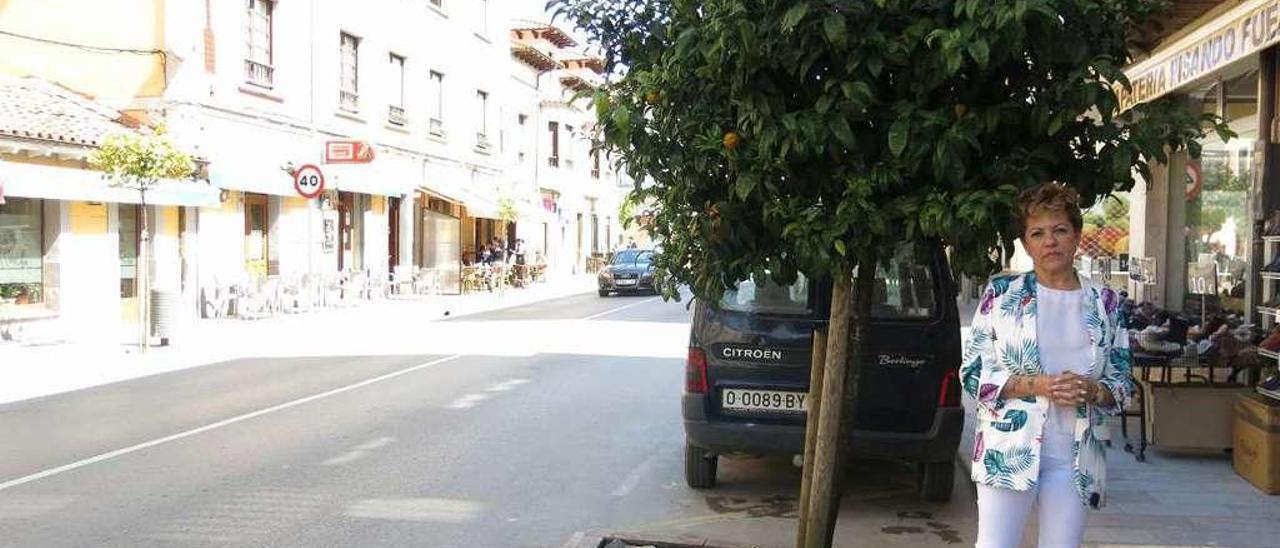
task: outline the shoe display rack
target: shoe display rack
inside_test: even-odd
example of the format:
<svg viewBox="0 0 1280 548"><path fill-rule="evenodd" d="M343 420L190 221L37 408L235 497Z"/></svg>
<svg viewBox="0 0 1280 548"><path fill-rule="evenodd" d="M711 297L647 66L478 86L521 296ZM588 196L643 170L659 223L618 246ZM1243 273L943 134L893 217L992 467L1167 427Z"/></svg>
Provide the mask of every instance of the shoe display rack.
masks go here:
<svg viewBox="0 0 1280 548"><path fill-rule="evenodd" d="M1280 232L1280 227L1271 227L1262 238L1264 245L1264 266L1259 270L1262 282L1261 305L1257 307L1261 320L1262 332L1268 334L1259 344L1257 352L1259 356L1270 360L1270 366L1275 367L1280 361L1280 325L1280 292L1276 291L1280 284L1280 235L1274 235ZM1270 394L1264 392L1266 381L1256 389L1271 397L1280 398L1280 393Z"/></svg>

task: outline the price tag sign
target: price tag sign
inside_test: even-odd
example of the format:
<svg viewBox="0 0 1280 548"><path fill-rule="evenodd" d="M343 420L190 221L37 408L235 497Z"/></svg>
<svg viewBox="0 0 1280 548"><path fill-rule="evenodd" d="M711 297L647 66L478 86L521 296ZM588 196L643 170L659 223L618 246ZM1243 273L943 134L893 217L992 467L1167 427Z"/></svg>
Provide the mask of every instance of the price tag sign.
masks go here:
<svg viewBox="0 0 1280 548"><path fill-rule="evenodd" d="M311 164L306 164L297 169L294 174L294 187L298 194L304 198L309 199L313 199L321 195L325 188L325 181L324 176L320 169L316 166Z"/></svg>

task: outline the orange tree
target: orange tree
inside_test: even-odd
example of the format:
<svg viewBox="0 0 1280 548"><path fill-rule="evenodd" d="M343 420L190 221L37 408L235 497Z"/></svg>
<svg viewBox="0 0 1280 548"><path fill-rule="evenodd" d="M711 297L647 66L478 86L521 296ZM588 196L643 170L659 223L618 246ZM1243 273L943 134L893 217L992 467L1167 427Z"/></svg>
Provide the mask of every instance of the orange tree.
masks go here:
<svg viewBox="0 0 1280 548"><path fill-rule="evenodd" d="M946 245L955 271L981 277L998 269L998 244L1016 237L1009 229L1016 193L1027 186L1054 179L1074 186L1087 201L1133 186L1133 171L1150 178L1149 164L1183 147L1198 155L1196 140L1207 127L1226 132L1220 121L1189 112L1170 101L1155 101L1118 114L1115 85L1128 85L1120 68L1130 61L1130 36L1152 20L1165 1L1143 0L551 0L547 9L574 22L603 52L611 79L595 96L602 146L616 153L636 182L638 198L655 204L651 231L664 247L655 262L664 279L690 286L697 296L714 298L738 280L768 278L784 284L803 274L832 281L829 332L815 335L815 357L825 353L820 382L817 437L808 437L806 467L816 466L811 486L802 490L802 542L824 546L831 540L832 471L839 445L830 442L854 409L875 268L856 268L884 261L902 244Z"/></svg>

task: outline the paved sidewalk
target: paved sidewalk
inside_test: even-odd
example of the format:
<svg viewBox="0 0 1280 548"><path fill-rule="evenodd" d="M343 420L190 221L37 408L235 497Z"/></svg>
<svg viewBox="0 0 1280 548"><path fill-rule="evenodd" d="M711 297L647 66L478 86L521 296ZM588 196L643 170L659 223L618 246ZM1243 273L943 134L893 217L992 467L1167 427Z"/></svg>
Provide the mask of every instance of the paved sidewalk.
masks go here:
<svg viewBox="0 0 1280 548"><path fill-rule="evenodd" d="M179 328L170 347L155 347L142 354L132 345L101 343L70 343L42 346L0 345L0 404L66 392L114 382L250 356L361 355L398 352L398 348L382 341L409 340L422 337L422 324L595 291L595 276L572 276L535 284L526 288L506 290L503 294L483 292L464 295L370 301L345 308L328 308L258 320L191 320Z"/></svg>
<svg viewBox="0 0 1280 548"><path fill-rule="evenodd" d="M1280 535L1280 497L1265 495L1234 472L1230 454L1171 452L1152 446L1146 450L1146 462L1139 462L1122 448L1124 443L1118 421L1110 427L1114 445L1107 453L1109 485L1108 506L1090 514L1085 536L1086 546L1217 546L1250 547L1276 546ZM966 426L958 457L964 468L968 468L973 436L973 401L965 396ZM962 334L967 341L969 323L976 308L976 302L961 306ZM1138 429L1136 419L1130 419L1129 435L1137 442ZM1024 545L1034 546L1035 530L1033 525L1028 530Z"/></svg>

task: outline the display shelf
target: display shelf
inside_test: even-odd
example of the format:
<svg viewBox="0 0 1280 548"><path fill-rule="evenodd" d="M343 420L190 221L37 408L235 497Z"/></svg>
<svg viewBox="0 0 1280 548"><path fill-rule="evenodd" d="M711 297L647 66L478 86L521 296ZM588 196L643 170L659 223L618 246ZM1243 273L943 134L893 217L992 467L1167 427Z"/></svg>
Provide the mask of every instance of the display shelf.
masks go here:
<svg viewBox="0 0 1280 548"><path fill-rule="evenodd" d="M1280 280L1280 273L1274 272L1261 272L1260 275L1262 279L1267 280Z"/></svg>
<svg viewBox="0 0 1280 548"><path fill-rule="evenodd" d="M1263 348L1259 347L1257 350L1258 355L1274 359L1280 359L1280 353L1275 352L1267 350Z"/></svg>
<svg viewBox="0 0 1280 548"><path fill-rule="evenodd" d="M1256 309L1261 314L1280 315L1280 309L1270 307L1262 306L1257 306Z"/></svg>
<svg viewBox="0 0 1280 548"><path fill-rule="evenodd" d="M1263 236L1262 239L1265 242L1272 243L1276 242L1280 242L1280 236Z"/></svg>

